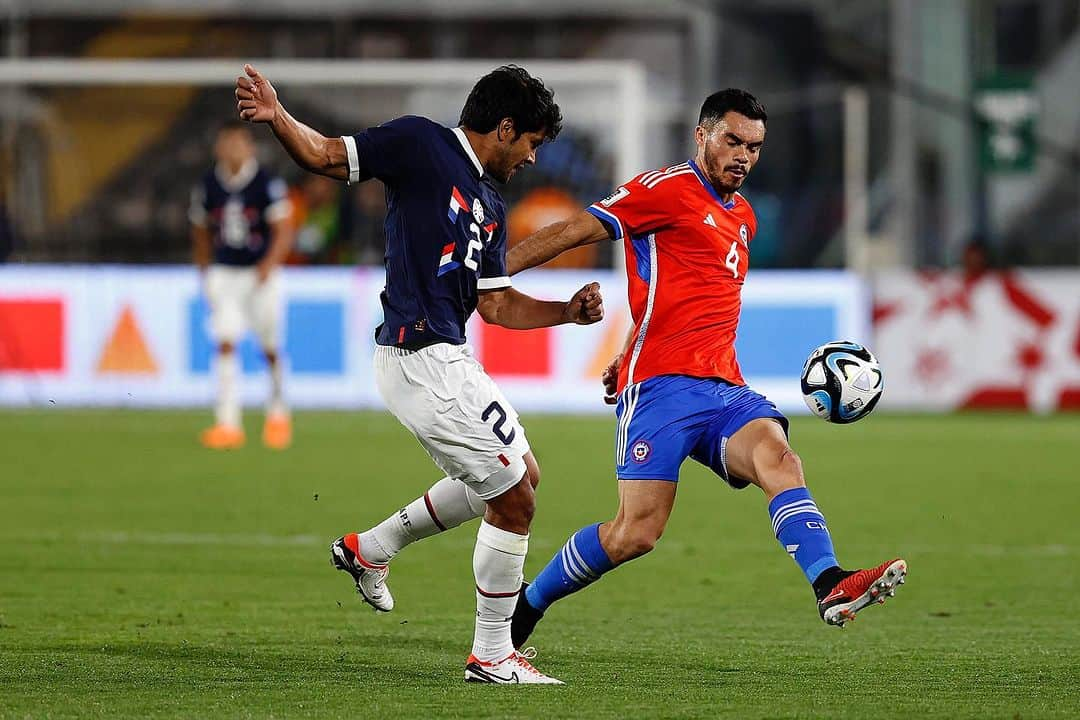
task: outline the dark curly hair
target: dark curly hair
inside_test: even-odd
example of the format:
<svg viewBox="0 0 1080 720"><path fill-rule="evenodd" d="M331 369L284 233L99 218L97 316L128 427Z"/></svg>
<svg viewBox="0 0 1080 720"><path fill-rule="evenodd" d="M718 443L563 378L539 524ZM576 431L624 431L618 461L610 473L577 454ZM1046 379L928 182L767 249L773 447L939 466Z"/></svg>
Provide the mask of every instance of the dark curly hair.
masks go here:
<svg viewBox="0 0 1080 720"><path fill-rule="evenodd" d="M508 117L513 120L516 133L544 131L547 140L554 140L561 129L562 116L559 107L554 101L553 94L540 79L532 77L525 69L514 65L507 65L497 68L479 80L472 89L461 112L459 124L472 131L485 134L494 130L502 119Z"/></svg>
<svg viewBox="0 0 1080 720"><path fill-rule="evenodd" d="M767 125L767 114L764 108L754 95L744 90L729 88L712 94L704 102L700 112L698 124L703 126L715 124L730 110L753 120L760 120Z"/></svg>

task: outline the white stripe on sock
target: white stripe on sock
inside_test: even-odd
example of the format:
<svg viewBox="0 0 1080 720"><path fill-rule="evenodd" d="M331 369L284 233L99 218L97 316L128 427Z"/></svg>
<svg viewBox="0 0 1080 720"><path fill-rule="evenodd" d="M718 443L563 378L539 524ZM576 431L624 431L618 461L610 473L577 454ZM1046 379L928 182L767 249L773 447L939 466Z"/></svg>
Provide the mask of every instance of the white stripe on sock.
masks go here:
<svg viewBox="0 0 1080 720"><path fill-rule="evenodd" d="M814 506L807 506L790 510L780 514L773 520L774 531L778 529L791 517L805 513L821 515L820 511Z"/></svg>
<svg viewBox="0 0 1080 720"><path fill-rule="evenodd" d="M576 547L573 535L570 539L568 544L571 555L571 559L575 561L576 563L586 576L593 580L597 579L599 577L583 559Z"/></svg>
<svg viewBox="0 0 1080 720"><path fill-rule="evenodd" d="M783 525L789 520L805 514L807 516L819 518L823 521L825 517L815 508L802 508L787 512L783 515L778 517L773 526L774 534L777 534Z"/></svg>
<svg viewBox="0 0 1080 720"><path fill-rule="evenodd" d="M579 574L571 565L568 554L565 547L561 552L561 559L564 571L569 576L580 585L583 586L588 584L588 580Z"/></svg>

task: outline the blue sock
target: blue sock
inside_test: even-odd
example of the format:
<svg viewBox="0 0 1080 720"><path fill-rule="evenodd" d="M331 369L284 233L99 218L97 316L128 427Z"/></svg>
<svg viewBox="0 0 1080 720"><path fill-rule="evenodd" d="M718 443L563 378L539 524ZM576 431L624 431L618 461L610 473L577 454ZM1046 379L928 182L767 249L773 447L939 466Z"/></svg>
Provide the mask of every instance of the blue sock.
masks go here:
<svg viewBox="0 0 1080 720"><path fill-rule="evenodd" d="M822 515L806 487L788 489L773 498L768 507L774 532L780 543L795 560L811 583L826 569L839 565L835 555L831 539Z"/></svg>
<svg viewBox="0 0 1080 720"><path fill-rule="evenodd" d="M544 611L554 602L592 583L604 573L612 569L613 565L600 543L599 534L599 523L585 527L576 532L536 577L526 590L526 599L533 608Z"/></svg>

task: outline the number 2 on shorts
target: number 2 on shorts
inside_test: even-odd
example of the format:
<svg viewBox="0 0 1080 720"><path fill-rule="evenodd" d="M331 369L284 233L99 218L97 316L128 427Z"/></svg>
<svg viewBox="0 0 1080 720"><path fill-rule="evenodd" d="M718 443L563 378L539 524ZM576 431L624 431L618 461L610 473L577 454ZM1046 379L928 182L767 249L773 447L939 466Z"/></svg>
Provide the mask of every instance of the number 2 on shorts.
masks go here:
<svg viewBox="0 0 1080 720"><path fill-rule="evenodd" d="M484 422L487 422L492 413L496 413L498 417L493 426L493 432L504 445L509 445L513 442L517 429L511 428L508 435L503 433L503 426L507 418L507 414L499 402L493 401L486 408L481 417Z"/></svg>

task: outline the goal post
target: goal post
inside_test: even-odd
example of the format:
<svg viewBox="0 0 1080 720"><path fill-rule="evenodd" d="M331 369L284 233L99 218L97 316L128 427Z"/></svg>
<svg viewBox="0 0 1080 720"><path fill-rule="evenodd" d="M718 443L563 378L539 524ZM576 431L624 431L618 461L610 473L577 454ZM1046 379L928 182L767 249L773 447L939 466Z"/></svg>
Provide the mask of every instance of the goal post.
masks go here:
<svg viewBox="0 0 1080 720"><path fill-rule="evenodd" d="M29 221L36 200L47 208L37 215L48 216L50 194L76 197L60 204L64 212L87 208L87 193L70 190L71 184L103 185L102 151L79 156L79 147L109 142L109 116L117 115L115 137L135 146L134 134L149 125L139 116L160 109L166 94L183 90L185 97L203 96L203 109L195 114L194 132L235 115L229 92L246 61L254 65L274 83L287 107L314 111L310 123L321 130L354 132L404 114L425 115L445 124L454 124L467 93L478 78L500 65L512 63L525 68L554 91L564 117L566 143L543 150L538 169L549 165L555 156L567 165L566 176L580 174L583 154L590 166L589 183L572 195L581 204L606 195L613 187L645 169L647 108L645 72L638 62L598 60L286 60L269 58L137 60L44 59L0 60L0 119L4 132L0 134L0 167L13 197L11 204L28 214L24 237L61 232L44 220ZM511 204L536 183L532 169L504 189ZM81 113L96 114L100 127L89 141L76 125L88 123ZM20 142L19 130L29 128L48 136L48 141ZM96 215L91 221L71 220L65 232L77 225L83 233L98 226ZM56 147L41 149L50 143L75 149L58 162ZM135 102L158 103L154 108L125 107L128 96ZM48 241L44 251L30 259L48 259ZM36 189L19 188L36 177ZM128 186L140 187L140 178L129 179ZM85 98L105 98L96 107ZM187 178L178 162L177 180ZM209 163L209 147L204 141L205 163ZM158 166L164 167L169 158L157 157ZM114 199L122 196L124 190L113 188ZM179 219L170 234L180 231ZM617 251L613 263L622 262ZM142 153L151 142L139 146Z"/></svg>
<svg viewBox="0 0 1080 720"><path fill-rule="evenodd" d="M608 85L614 88L615 105L608 105L601 97L596 104L564 108L564 114L573 115L575 123L590 124L610 123L619 149L616 158L616 174L624 180L643 169L646 85L644 71L637 61L465 60L291 60L269 59L159 60L99 60L35 59L0 61L0 86L175 85L232 85L246 62L254 65L269 78L282 85L323 86L469 86L496 66L512 63L522 66L555 90L558 102L565 88L592 88Z"/></svg>

